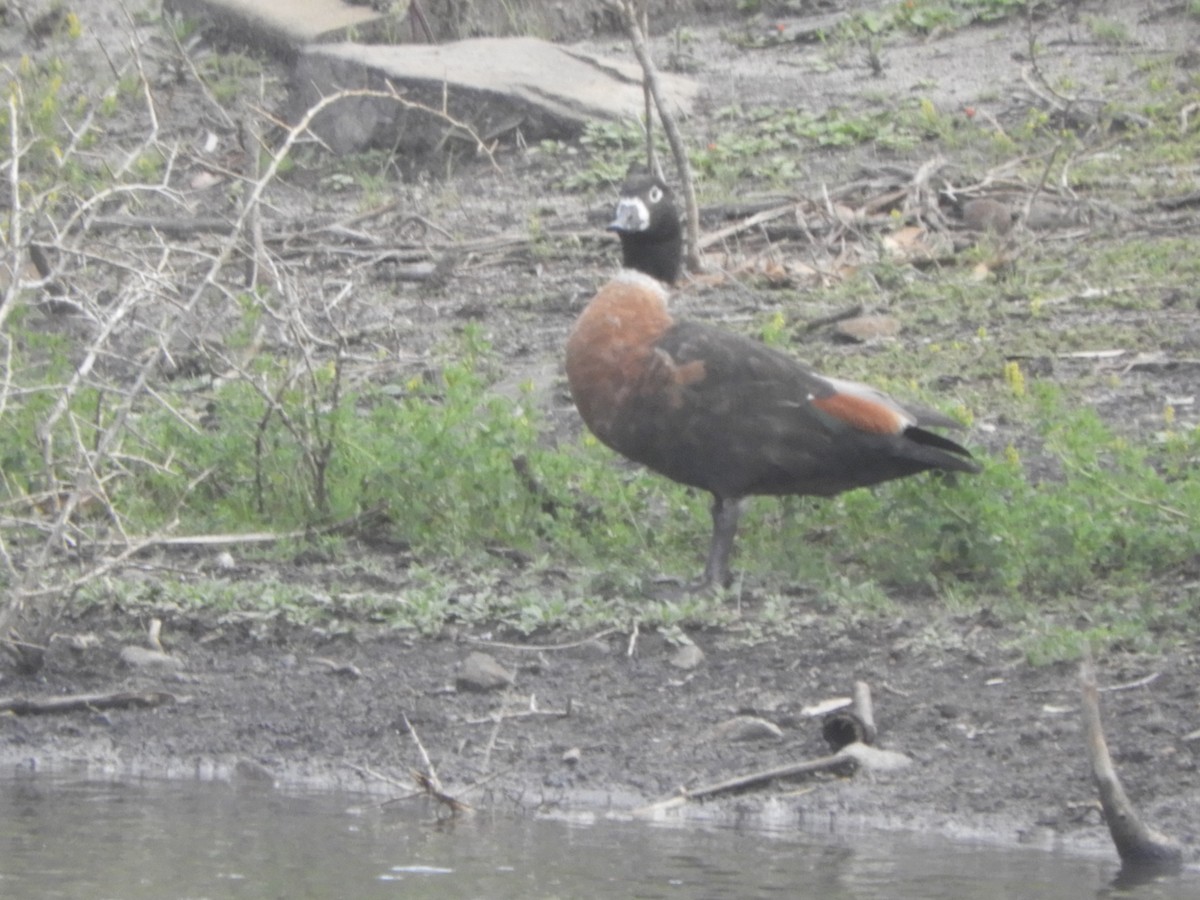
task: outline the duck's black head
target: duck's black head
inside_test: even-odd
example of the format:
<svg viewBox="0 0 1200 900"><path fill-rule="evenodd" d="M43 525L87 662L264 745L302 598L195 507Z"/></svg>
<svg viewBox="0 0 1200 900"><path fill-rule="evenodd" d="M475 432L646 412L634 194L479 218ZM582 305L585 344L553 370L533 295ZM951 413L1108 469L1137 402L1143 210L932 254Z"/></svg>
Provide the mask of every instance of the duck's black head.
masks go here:
<svg viewBox="0 0 1200 900"><path fill-rule="evenodd" d="M679 275L682 257L682 229L671 189L660 180L651 176L640 176L628 180L622 188L614 219L607 229L617 233L622 245L624 266L642 272L668 284L674 283Z"/></svg>

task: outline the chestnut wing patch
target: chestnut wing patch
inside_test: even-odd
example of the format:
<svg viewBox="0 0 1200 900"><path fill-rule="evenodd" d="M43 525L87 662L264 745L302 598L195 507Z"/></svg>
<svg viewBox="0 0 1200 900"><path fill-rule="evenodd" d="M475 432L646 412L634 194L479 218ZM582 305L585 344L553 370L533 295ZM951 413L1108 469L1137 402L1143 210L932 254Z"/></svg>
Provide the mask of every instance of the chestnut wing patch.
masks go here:
<svg viewBox="0 0 1200 900"><path fill-rule="evenodd" d="M896 410L885 404L866 397L848 393L836 392L826 396L812 397L810 401L813 406L825 413L850 425L858 430L880 434L899 434L911 423L901 416Z"/></svg>

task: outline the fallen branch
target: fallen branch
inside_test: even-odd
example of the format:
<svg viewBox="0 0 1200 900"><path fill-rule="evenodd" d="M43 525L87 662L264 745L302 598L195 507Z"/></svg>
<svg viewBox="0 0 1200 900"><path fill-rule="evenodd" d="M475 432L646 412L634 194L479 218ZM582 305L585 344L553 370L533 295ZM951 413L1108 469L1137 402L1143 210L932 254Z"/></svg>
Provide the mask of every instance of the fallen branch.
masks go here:
<svg viewBox="0 0 1200 900"><path fill-rule="evenodd" d="M742 789L775 780L828 771L847 774L857 768L858 762L854 755L844 749L835 754L738 776L690 789L681 788L678 795L648 805L635 810L634 815L641 816L651 815L680 806L690 800L699 799Z"/></svg>
<svg viewBox="0 0 1200 900"><path fill-rule="evenodd" d="M532 644L517 644L483 640L475 638L466 638L464 642L468 643L509 650L531 652L558 651L572 649L592 643L610 635L622 631L617 627L610 627L585 638L565 643L544 645Z"/></svg>
<svg viewBox="0 0 1200 900"><path fill-rule="evenodd" d="M228 545L271 543L304 539L315 535L334 534L354 534L362 527L377 524L386 513L385 504L378 504L368 509L322 527L273 532L224 533L201 535L152 535L141 537L133 537L119 541L96 541L91 545L99 547L132 545L139 551L156 547L195 548Z"/></svg>
<svg viewBox="0 0 1200 900"><path fill-rule="evenodd" d="M535 698L531 696L528 708L513 711L501 710L482 717L467 719L466 724L475 725L501 722L508 719L517 719L535 717L568 718L573 714L573 701L569 699L564 709L560 710L544 710L537 708Z"/></svg>
<svg viewBox="0 0 1200 900"><path fill-rule="evenodd" d="M172 693L156 691L135 692L124 692L79 694L36 699L18 697L0 698L0 712L10 712L17 715L31 715L54 714L87 710L149 708L176 703L178 698Z"/></svg>
<svg viewBox="0 0 1200 900"><path fill-rule="evenodd" d="M698 241L698 246L702 251L715 244L720 243L731 237L753 229L767 222L775 220L795 211L797 207L797 201L790 201L785 204L756 212L748 217L716 231L708 233Z"/></svg>
<svg viewBox="0 0 1200 900"><path fill-rule="evenodd" d="M1182 848L1175 839L1160 833L1143 822L1125 792L1112 762L1101 722L1094 668L1088 653L1081 666L1082 712L1087 748L1093 781L1096 786L1110 834L1125 869L1177 869L1182 863Z"/></svg>
<svg viewBox="0 0 1200 900"><path fill-rule="evenodd" d="M802 327L805 332L810 332L825 326L835 324L844 320L858 317L863 314L864 308L862 304L855 305L833 313L806 321Z"/></svg>
<svg viewBox="0 0 1200 900"><path fill-rule="evenodd" d="M1161 676L1161 672L1153 672L1143 677L1130 682L1105 686L1097 688L1098 693L1111 693L1127 691L1147 686L1155 681Z"/></svg>
<svg viewBox="0 0 1200 900"><path fill-rule="evenodd" d="M378 780L395 787L407 787L407 783L375 770L370 767L353 764L348 764L349 768L363 776ZM420 795L424 791L414 791L402 797L389 798L380 805L384 805L409 799Z"/></svg>
<svg viewBox="0 0 1200 900"><path fill-rule="evenodd" d="M113 215L109 216L97 216L89 221L89 228L99 232L118 230L152 230L171 237L188 237L198 234L212 233L228 236L233 233L234 225L230 220L218 217L184 217L140 215Z"/></svg>

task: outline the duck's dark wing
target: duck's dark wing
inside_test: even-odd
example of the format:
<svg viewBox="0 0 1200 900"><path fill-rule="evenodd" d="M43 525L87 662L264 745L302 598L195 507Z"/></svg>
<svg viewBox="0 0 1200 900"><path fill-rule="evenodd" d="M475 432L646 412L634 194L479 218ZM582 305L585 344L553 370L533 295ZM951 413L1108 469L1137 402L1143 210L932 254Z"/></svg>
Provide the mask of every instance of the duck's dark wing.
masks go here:
<svg viewBox="0 0 1200 900"><path fill-rule="evenodd" d="M613 420L605 441L621 453L673 479L729 498L755 494L833 494L934 468L974 472L979 468L965 448L919 426L921 420L936 426L951 422L938 415L919 417L868 386L822 377L791 357L748 338L700 323L681 322L673 324L656 342L653 357Z"/></svg>

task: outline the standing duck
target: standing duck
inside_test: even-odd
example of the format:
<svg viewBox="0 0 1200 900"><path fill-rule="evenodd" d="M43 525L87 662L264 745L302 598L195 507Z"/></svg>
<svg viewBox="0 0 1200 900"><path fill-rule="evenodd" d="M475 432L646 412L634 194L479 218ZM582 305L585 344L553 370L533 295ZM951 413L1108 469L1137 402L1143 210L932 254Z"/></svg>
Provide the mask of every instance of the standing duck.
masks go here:
<svg viewBox="0 0 1200 900"><path fill-rule="evenodd" d="M871 387L818 374L789 355L747 337L703 323L674 320L667 309L668 286L678 278L682 255L682 230L671 190L661 180L645 175L625 184L610 229L620 236L624 268L593 297L576 322L566 345L566 369L572 397L586 425L600 441L620 454L671 479L712 493L713 532L700 588L725 587L730 581L730 558L744 498L753 495L829 495L934 469L975 473L981 470L965 448L923 427L952 427L958 423L935 412L908 409Z"/></svg>

